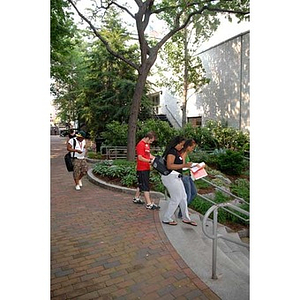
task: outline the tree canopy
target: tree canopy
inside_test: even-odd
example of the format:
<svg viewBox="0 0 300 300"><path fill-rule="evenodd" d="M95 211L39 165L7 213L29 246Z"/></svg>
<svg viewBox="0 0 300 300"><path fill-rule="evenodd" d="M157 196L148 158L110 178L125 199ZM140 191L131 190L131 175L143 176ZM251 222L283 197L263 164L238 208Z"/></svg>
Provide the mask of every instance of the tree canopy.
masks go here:
<svg viewBox="0 0 300 300"><path fill-rule="evenodd" d="M179 0L163 0L159 1L151 0L136 0L131 2L132 6L124 1L119 1L103 0L98 2L92 1L93 4L87 13L83 13L77 6L76 2L72 0L67 0L80 17L86 22L93 33L101 42L109 53L121 61L134 69L137 73L136 80L131 102L128 123L127 158L132 161L135 155L134 151L135 147L137 123L140 112L142 98L144 94L148 75L157 58L158 52L167 41L177 33L185 28L190 23L198 23L205 24L204 20L217 23L214 19L218 19L218 14L234 14L241 20L249 17L249 0L238 0L234 1L222 0L203 0L199 1ZM122 13L132 20L137 38L132 39L131 43L137 45L138 52L124 52L124 48L116 48L114 44L101 29L105 16L113 10ZM161 38L154 40L147 35L150 19L155 18L166 21L167 29L163 34ZM109 30L112 36L115 31L114 25Z"/></svg>
<svg viewBox="0 0 300 300"><path fill-rule="evenodd" d="M116 120L122 123L128 123L128 118L133 94L137 77L136 73L133 68L128 68L127 64L119 61L107 51L104 45L98 40L90 40L84 39L85 31L77 29L76 41L74 43L74 37L67 34L68 32L67 28L72 22L67 23L62 22L60 27L65 26L65 30L57 31L58 36L62 32L63 38L59 39L55 36L52 49L53 57L58 59L51 60L51 74L53 79L52 88L52 92L56 97L54 103L59 107L59 115L62 121L68 124L73 120L77 120L80 126L84 126L90 133L94 137L99 135L99 133L105 129L105 125L113 120ZM126 28L122 26L122 21L119 16L115 11L110 11L102 21L101 33L110 43L112 48L124 54L129 53L133 58L138 49L135 44L128 45L129 36ZM144 98L141 108L141 118L149 118L151 111L148 102ZM67 41L68 44L60 43L60 40ZM114 28L113 33L108 29L112 27ZM65 20L65 13L61 19ZM63 47L69 47L66 51Z"/></svg>

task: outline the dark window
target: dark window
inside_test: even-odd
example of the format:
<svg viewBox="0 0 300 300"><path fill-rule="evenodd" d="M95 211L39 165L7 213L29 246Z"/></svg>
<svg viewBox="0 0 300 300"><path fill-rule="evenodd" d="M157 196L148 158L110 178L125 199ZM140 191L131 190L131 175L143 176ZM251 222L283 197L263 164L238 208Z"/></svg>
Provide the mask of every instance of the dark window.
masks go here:
<svg viewBox="0 0 300 300"><path fill-rule="evenodd" d="M187 120L188 118L188 123L191 123L193 127L201 127L202 125L202 116L197 116L199 117L188 117Z"/></svg>

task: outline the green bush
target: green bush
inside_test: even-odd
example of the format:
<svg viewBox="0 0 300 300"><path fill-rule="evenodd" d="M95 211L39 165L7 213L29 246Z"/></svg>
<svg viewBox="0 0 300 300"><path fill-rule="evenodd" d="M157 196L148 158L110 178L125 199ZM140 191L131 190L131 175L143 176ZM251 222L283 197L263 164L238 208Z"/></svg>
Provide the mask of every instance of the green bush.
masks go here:
<svg viewBox="0 0 300 300"><path fill-rule="evenodd" d="M164 193L165 189L164 184L163 186L161 179L161 175L156 171L154 170L150 172L150 184L152 185L151 189L159 192Z"/></svg>
<svg viewBox="0 0 300 300"><path fill-rule="evenodd" d="M195 139L196 133L196 127L193 127L191 123L187 123L185 126L179 129L178 130L177 135L183 136L187 139Z"/></svg>
<svg viewBox="0 0 300 300"><path fill-rule="evenodd" d="M146 133L150 131L155 131L157 139L153 144L159 147L164 148L173 137L180 134L188 139L194 139L197 143L200 149L204 150L208 150L221 148L242 151L249 151L250 145L250 139L249 134L216 121L207 121L204 127L193 127L190 123L186 124L183 128L177 129L170 127L169 123L167 122L155 119L150 119L138 122L137 127L136 142L143 138ZM102 133L103 138L105 139L104 144L114 146L126 146L127 144L128 124L122 124L116 120L106 125L106 131Z"/></svg>
<svg viewBox="0 0 300 300"><path fill-rule="evenodd" d="M230 150L226 150L226 152L225 153L221 153L215 156L216 162L215 160L218 169L222 172L229 175L240 175L244 169L245 165L243 154L242 152L234 151Z"/></svg>
<svg viewBox="0 0 300 300"><path fill-rule="evenodd" d="M207 210L213 205L200 197L198 196L191 202L190 207L203 215L207 212ZM221 224L227 221L232 219L232 215L224 210L219 208L218 213L218 220ZM217 191L215 195L215 197L214 201L217 203L221 203L226 202L230 200L230 197L226 196L222 193L218 191Z"/></svg>
<svg viewBox="0 0 300 300"><path fill-rule="evenodd" d="M243 151L249 151L250 145L250 137L248 132L244 132L238 129L229 126L224 122L208 120L206 123L204 128L207 130L207 133L214 142L216 146L209 149L216 148L221 148L238 150Z"/></svg>
<svg viewBox="0 0 300 300"><path fill-rule="evenodd" d="M125 159L115 159L114 161L113 159L113 164L115 165L124 166L131 167L135 167L135 161L129 161Z"/></svg>
<svg viewBox="0 0 300 300"><path fill-rule="evenodd" d="M106 176L112 178L121 178L121 184L127 187L132 187L137 185L136 166L135 162L132 162L125 160L120 159L120 160L111 161L105 160L95 164L93 168L93 172L101 176ZM157 191L164 192L164 187L161 181L161 177L159 173L155 171L150 171L150 182L152 185L151 189Z"/></svg>
<svg viewBox="0 0 300 300"><path fill-rule="evenodd" d="M233 194L238 195L236 196L240 197L249 202L250 200L250 183L248 180L240 178L240 179L235 180L231 185L230 188Z"/></svg>
<svg viewBox="0 0 300 300"><path fill-rule="evenodd" d="M115 177L121 178L126 175L131 171L131 167L126 166L119 164L117 164L117 165L110 161L103 161L94 165L93 172L95 173L103 176L107 176L111 178L117 178Z"/></svg>
<svg viewBox="0 0 300 300"><path fill-rule="evenodd" d="M202 180L198 180L194 181L194 182L197 189L205 189L210 187L212 186L208 183Z"/></svg>
<svg viewBox="0 0 300 300"><path fill-rule="evenodd" d="M137 179L136 172L134 172L134 175L132 172L128 172L127 174L123 176L121 180L121 184L127 187L129 187L136 186L137 184Z"/></svg>
<svg viewBox="0 0 300 300"><path fill-rule="evenodd" d="M114 121L106 125L106 131L102 133L102 137L105 139L104 142L105 145L116 146L123 146L127 145L128 124L122 124L118 121Z"/></svg>
<svg viewBox="0 0 300 300"><path fill-rule="evenodd" d="M189 123L188 122L185 126L177 131L177 135L179 135L183 136L188 139L194 139L197 143L199 148L203 150L208 150L217 148L218 146L217 140L214 138L213 133L209 128L205 127L194 127Z"/></svg>
<svg viewBox="0 0 300 300"><path fill-rule="evenodd" d="M176 136L177 132L177 130L172 127L170 127L169 123L164 121L154 119L150 119L146 121L139 121L138 124L137 137L137 141L141 140L145 135L146 133L150 131L154 131L156 135L156 139L154 143L157 146L163 148L166 146L170 139L170 137Z"/></svg>
<svg viewBox="0 0 300 300"><path fill-rule="evenodd" d="M248 223L227 211L223 209L219 209L218 212L218 222L225 224L228 222L230 222L247 225L247 224ZM204 215L207 211L213 204L210 203L198 196L190 203L192 204L188 205L193 209L197 211L201 214ZM231 199L229 196L225 195L222 192L218 191L215 193L215 197L214 201L217 203L222 203L230 201ZM235 214L239 215L244 218L247 217L243 214L227 207L226 209L233 211ZM245 204L243 204L239 206L244 210L249 211L249 205Z"/></svg>
<svg viewBox="0 0 300 300"><path fill-rule="evenodd" d="M97 152L88 152L87 157L91 159L100 159L102 158L102 154L99 152L95 153Z"/></svg>
<svg viewBox="0 0 300 300"><path fill-rule="evenodd" d="M193 201L189 204L189 208L190 207L201 214L204 215L208 209L212 206L212 204L203 199L198 196L196 196Z"/></svg>
<svg viewBox="0 0 300 300"><path fill-rule="evenodd" d="M208 163L209 158L209 154L207 152L200 150L197 146L193 152L189 154L189 156L192 162L204 162Z"/></svg>
<svg viewBox="0 0 300 300"><path fill-rule="evenodd" d="M213 132L208 128L206 127L202 127L204 128L198 128L198 131L197 129L195 139L201 149L205 150L209 150L213 149L218 148L218 143L214 136L213 137Z"/></svg>

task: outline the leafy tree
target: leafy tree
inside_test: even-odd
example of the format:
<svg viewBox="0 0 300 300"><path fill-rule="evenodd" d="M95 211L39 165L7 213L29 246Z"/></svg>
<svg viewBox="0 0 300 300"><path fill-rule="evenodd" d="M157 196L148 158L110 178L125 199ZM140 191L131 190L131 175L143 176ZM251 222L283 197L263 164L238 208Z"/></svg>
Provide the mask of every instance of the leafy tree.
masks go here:
<svg viewBox="0 0 300 300"><path fill-rule="evenodd" d="M62 121L68 124L72 121L77 120L80 122L81 103L78 100L79 96L82 91L84 83L84 77L85 69L83 68L85 45L77 41L77 43L72 50L69 51L69 55L65 56L63 64L62 62L63 69L64 67L65 76L59 78L55 77L54 86L52 90L56 97L54 103L58 106L59 110L59 115Z"/></svg>
<svg viewBox="0 0 300 300"><path fill-rule="evenodd" d="M58 86L63 84L64 82L68 82L70 78L69 76L70 70L67 63L77 42L76 36L77 32L72 18L71 17L71 13L66 11L66 7L68 7L68 4L66 0L51 0L50 18L51 26L50 47L51 69L50 67L52 81L51 86L51 91L54 95L58 95L60 90Z"/></svg>
<svg viewBox="0 0 300 300"><path fill-rule="evenodd" d="M178 32L183 29L192 21L197 21L197 17L209 14L214 16L218 13L232 13L241 19L249 14L249 0L232 1L224 0L213 1L213 0L190 1L186 0L165 0L161 1L147 0L135 0L136 7L133 9L127 4L121 4L116 1L108 0L102 0L99 5L93 1L94 8L90 17L88 17L82 14L73 0L67 0L74 8L82 19L87 22L93 32L101 41L105 46L109 53L110 53L136 70L138 75L132 100L128 124L127 155L128 160L134 160L135 152L134 150L136 142L136 133L138 117L140 111L141 101L145 86L147 77L157 58L158 52L167 41ZM95 17L100 14L100 19L112 8L120 9L125 13L134 21L138 38L139 46L139 63L129 55L123 53L112 47L107 38L100 32L95 24ZM169 28L168 32L159 40L154 42L147 37L146 32L151 16L155 16L164 20L169 19L168 24L172 24ZM115 29L111 28L112 33Z"/></svg>
<svg viewBox="0 0 300 300"><path fill-rule="evenodd" d="M105 128L106 124L116 120L121 124L128 123L128 118L132 99L137 78L135 71L122 61L116 60L116 58L106 50L105 46L98 40L91 43L87 48L84 65L86 70L83 90L80 96L81 105L82 109L81 114L83 120L85 120L87 127L93 136L99 135ZM124 27L120 18L116 11L110 11L102 21L103 25L101 33L110 43L112 47L125 55L129 52L133 58L138 49L135 44L128 44L129 37L128 33ZM143 118L149 118L151 112L149 104L144 94L140 111ZM108 28L114 28L113 33Z"/></svg>
<svg viewBox="0 0 300 300"><path fill-rule="evenodd" d="M80 75L82 78L81 70L76 67L82 64L82 44L80 38L79 32L73 21L72 14L68 9L68 2L65 0L51 0L50 21L51 19L51 40L50 44L51 64L51 92L55 97L54 103L59 107L59 115L62 121L62 122L69 123L74 120L78 119L78 113L79 109L76 101L77 97L77 92Z"/></svg>
<svg viewBox="0 0 300 300"><path fill-rule="evenodd" d="M126 145L127 134L128 130L128 125L126 124L120 124L120 122L116 121L112 121L112 122L106 125L106 131L104 131L102 136L105 140L105 144L113 146L121 146Z"/></svg>
<svg viewBox="0 0 300 300"><path fill-rule="evenodd" d="M195 55L197 48L190 46L195 44L194 31L186 28L173 36L171 40L167 42L161 55L166 63L163 67L159 67L160 72L162 72L162 85L170 87L172 93L179 95L182 99L182 127L184 127L187 120L186 113L188 97L188 91L193 89L197 93L203 85L209 83L209 79L205 77L205 70L202 64L200 57Z"/></svg>
<svg viewBox="0 0 300 300"><path fill-rule="evenodd" d="M79 125L83 125L90 132L92 137L96 136L105 129L105 124L117 119L120 123L128 123L128 118L136 80L137 77L135 71L126 64L117 60L113 55L106 51L105 47L99 40L88 42L84 42L78 38L76 45L71 47L66 54L60 64L64 76L56 77L52 89L56 97L54 102L59 108L59 115L62 121L68 123L72 120L79 120ZM128 37L128 33L122 26L122 21L114 10L107 14L103 20L103 26L100 33L107 38L115 49L123 53L129 52L133 58L137 49L136 45L127 45ZM149 118L151 112L150 105L144 96L141 107L141 115L144 118ZM78 37L81 37L84 31L78 31ZM114 33L107 30L112 27L114 28Z"/></svg>

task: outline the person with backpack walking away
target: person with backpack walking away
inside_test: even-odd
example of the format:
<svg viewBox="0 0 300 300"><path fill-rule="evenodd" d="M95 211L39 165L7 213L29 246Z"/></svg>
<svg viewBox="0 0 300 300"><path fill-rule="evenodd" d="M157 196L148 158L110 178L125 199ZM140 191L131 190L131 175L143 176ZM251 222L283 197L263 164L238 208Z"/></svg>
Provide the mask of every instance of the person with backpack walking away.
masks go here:
<svg viewBox="0 0 300 300"><path fill-rule="evenodd" d="M67 146L67 150L70 152L74 152L73 168L73 176L75 184L75 188L76 190L80 190L82 186L82 177L87 174L88 168L88 166L85 158L86 152L86 144L85 137L86 135L84 131L79 131L79 133L73 138L69 139ZM75 148L74 145L74 139L75 141Z"/></svg>

